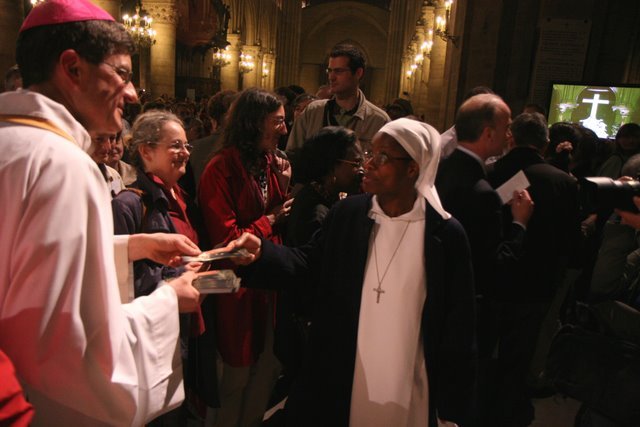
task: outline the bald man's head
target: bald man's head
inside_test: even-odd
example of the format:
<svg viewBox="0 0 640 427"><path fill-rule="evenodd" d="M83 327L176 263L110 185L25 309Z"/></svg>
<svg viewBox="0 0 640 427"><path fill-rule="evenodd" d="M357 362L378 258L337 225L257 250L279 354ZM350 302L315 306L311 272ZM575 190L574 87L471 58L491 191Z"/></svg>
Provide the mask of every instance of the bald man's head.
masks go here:
<svg viewBox="0 0 640 427"><path fill-rule="evenodd" d="M488 127L495 128L499 119L510 118L511 112L509 108L503 100L498 95L492 94L480 94L470 98L462 104L458 111L456 118L455 125L458 141L473 142L478 140L481 136L484 129Z"/></svg>

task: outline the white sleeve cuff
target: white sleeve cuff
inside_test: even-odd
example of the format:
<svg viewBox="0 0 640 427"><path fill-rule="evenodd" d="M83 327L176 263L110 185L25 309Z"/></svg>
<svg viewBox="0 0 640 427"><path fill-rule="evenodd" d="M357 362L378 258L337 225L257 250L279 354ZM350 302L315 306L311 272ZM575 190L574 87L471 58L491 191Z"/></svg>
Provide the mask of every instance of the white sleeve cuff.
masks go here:
<svg viewBox="0 0 640 427"><path fill-rule="evenodd" d="M129 241L129 235L116 235L114 238L114 256L119 290L121 303L129 303L134 299L133 272L133 263L129 261L128 247Z"/></svg>

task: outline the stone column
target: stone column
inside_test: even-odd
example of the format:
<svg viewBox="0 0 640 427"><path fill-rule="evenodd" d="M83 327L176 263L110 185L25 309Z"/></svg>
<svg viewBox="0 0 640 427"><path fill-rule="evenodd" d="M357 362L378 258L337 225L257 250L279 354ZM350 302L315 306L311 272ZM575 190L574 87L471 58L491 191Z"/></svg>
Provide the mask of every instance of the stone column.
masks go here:
<svg viewBox="0 0 640 427"><path fill-rule="evenodd" d="M457 109L458 90L461 79L461 69L463 68L462 57L462 53L464 50L464 41L463 36L468 5L468 0L456 0L451 11L450 22L450 30L457 38L457 45L449 45L450 49L445 62L445 66L442 99L440 112L443 125L443 129L450 127L454 122Z"/></svg>
<svg viewBox="0 0 640 427"><path fill-rule="evenodd" d="M274 57L273 53L265 53L263 56L263 68L262 87L267 90L274 90L273 81L274 75ZM267 72L266 77L263 73Z"/></svg>
<svg viewBox="0 0 640 427"><path fill-rule="evenodd" d="M230 56L230 63L221 69L221 90L238 90L239 78L239 67L238 69L239 57L240 34L235 33L227 34L227 40L230 44L227 51Z"/></svg>
<svg viewBox="0 0 640 427"><path fill-rule="evenodd" d="M421 28L420 39L420 45L424 42L431 42L432 49L428 55L425 53L424 61L421 67L421 89L415 98L413 98L414 110L417 115L421 115L426 114L425 107L428 101L428 94L430 89L431 71L431 56L433 53L433 46L434 38L433 34L434 22L434 12L435 8L432 6L422 6L422 19L425 25Z"/></svg>
<svg viewBox="0 0 640 427"><path fill-rule="evenodd" d="M276 68L275 85L280 86L285 86L293 84L298 84L300 80L300 42L301 20L301 4L299 0L283 0L281 14L278 21L278 25L276 50L278 57Z"/></svg>
<svg viewBox="0 0 640 427"><path fill-rule="evenodd" d="M176 50L176 27L178 19L175 0L154 0L152 1L145 1L144 7L153 19L153 28L156 32L156 43L151 47L150 64L152 72L150 86L152 97L157 97L163 94L173 97L175 94L175 72Z"/></svg>
<svg viewBox="0 0 640 427"><path fill-rule="evenodd" d="M4 73L12 66L16 63L16 59L15 55L18 32L23 20L24 15L23 2L14 0L0 0L0 10L3 10L0 14L0 24L3 34L0 38L0 76L4 77ZM0 82L0 91L4 90L4 82Z"/></svg>
<svg viewBox="0 0 640 427"><path fill-rule="evenodd" d="M201 73L198 77L206 78L210 78L211 71L213 67L213 49L208 49L204 55L203 58L202 64Z"/></svg>
<svg viewBox="0 0 640 427"><path fill-rule="evenodd" d="M260 58L260 51L261 47L254 45L246 45L242 47L242 53L246 55L250 55L254 64L254 68L250 72L242 73L243 85L243 89L260 86L261 83L262 65Z"/></svg>
<svg viewBox="0 0 640 427"><path fill-rule="evenodd" d="M117 0L90 0L95 4L103 9L109 13L116 21L121 22L121 1Z"/></svg>
<svg viewBox="0 0 640 427"><path fill-rule="evenodd" d="M389 28L387 40L387 65L385 68L385 80L387 83L385 94L385 102L389 102L397 97L404 91L408 90L408 84L411 79L407 79L406 71L410 68L401 67L400 64L404 64L403 57L406 47L405 43L408 24L407 22L408 8L414 6L415 1L401 0L392 0L390 5ZM408 83L403 89L403 83ZM409 31L413 30L412 25Z"/></svg>
<svg viewBox="0 0 640 427"><path fill-rule="evenodd" d="M270 90L274 90L276 88L275 83L276 70L277 62L277 58L276 56L272 54L272 61L270 65L270 75L268 81L268 86Z"/></svg>
<svg viewBox="0 0 640 427"><path fill-rule="evenodd" d="M411 56L409 51L406 51L402 57L402 63L400 80L399 85L399 92L392 97L386 100L386 101L390 102L396 97L404 92L411 93L411 85L413 81L413 74L409 75L409 71L411 71L410 64L411 66Z"/></svg>
<svg viewBox="0 0 640 427"><path fill-rule="evenodd" d="M150 47L138 47L139 71L139 87L147 90L151 90L151 74Z"/></svg>
<svg viewBox="0 0 640 427"><path fill-rule="evenodd" d="M441 109L444 78L445 63L448 44L453 44L443 40L438 36L434 34L434 41L431 54L430 69L426 104L421 105L422 109L425 113L425 119L437 129L442 131L444 127L444 119ZM445 9L444 5L438 5L435 10L435 17L442 16L444 19L445 13Z"/></svg>

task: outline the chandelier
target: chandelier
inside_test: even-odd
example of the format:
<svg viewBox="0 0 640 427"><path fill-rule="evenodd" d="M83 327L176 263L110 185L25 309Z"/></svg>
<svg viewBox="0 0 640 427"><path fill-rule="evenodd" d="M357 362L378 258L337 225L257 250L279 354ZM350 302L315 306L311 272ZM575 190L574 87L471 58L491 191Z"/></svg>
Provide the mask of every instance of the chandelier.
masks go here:
<svg viewBox="0 0 640 427"><path fill-rule="evenodd" d="M228 46L223 50L216 48L213 54L213 66L220 68L224 67L230 64L231 59L231 55L228 51Z"/></svg>
<svg viewBox="0 0 640 427"><path fill-rule="evenodd" d="M141 47L150 47L157 41L155 40L156 32L152 27L152 22L153 20L146 12L140 13L140 5L137 5L135 9L135 13L132 17L125 13L122 17L123 23L126 29L132 37L135 44Z"/></svg>
<svg viewBox="0 0 640 427"><path fill-rule="evenodd" d="M243 74L251 72L255 68L255 64L251 55L247 54L241 53L240 57L239 68L239 72Z"/></svg>

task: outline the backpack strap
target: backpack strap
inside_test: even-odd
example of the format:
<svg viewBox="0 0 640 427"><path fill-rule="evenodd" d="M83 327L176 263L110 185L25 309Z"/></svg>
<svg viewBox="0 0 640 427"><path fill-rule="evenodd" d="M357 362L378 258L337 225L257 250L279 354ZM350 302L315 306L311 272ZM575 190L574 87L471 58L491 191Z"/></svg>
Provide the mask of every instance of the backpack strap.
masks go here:
<svg viewBox="0 0 640 427"><path fill-rule="evenodd" d="M52 122L43 118L24 115L10 115L0 114L0 122L4 122L34 127L46 130L54 133L74 143L76 143L75 139L66 132L59 128Z"/></svg>

